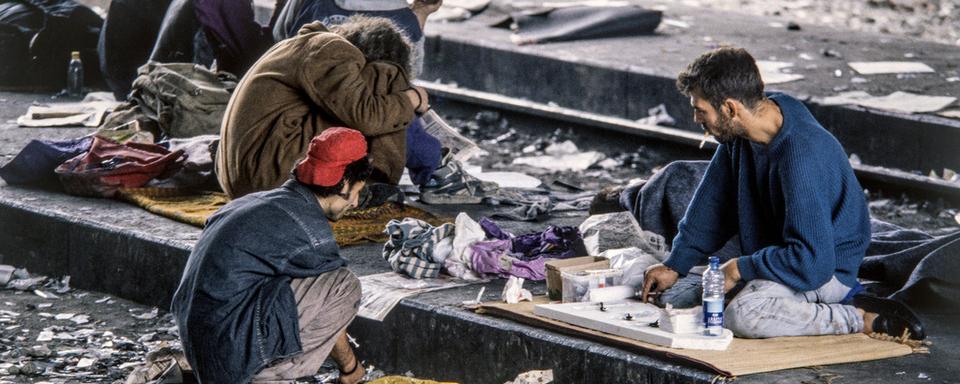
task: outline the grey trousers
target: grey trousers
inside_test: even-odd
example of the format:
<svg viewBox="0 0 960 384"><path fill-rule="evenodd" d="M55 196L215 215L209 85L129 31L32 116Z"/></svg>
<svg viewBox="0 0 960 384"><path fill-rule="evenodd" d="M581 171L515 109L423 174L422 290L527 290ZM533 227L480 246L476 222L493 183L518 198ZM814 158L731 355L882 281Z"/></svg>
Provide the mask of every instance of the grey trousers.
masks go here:
<svg viewBox="0 0 960 384"><path fill-rule="evenodd" d="M743 288L727 305L724 312L724 327L730 329L737 337L748 338L767 338L785 336L804 336L858 333L863 331L864 326L862 317L853 306L840 304L851 289L834 278L816 290L804 292L797 292L782 284L766 280L754 280L747 283ZM664 292L658 300L663 305L668 303L679 308L688 308L700 305L702 293L701 275L691 273L681 279L672 287Z"/></svg>
<svg viewBox="0 0 960 384"><path fill-rule="evenodd" d="M315 375L334 347L338 337L354 319L361 299L361 285L359 279L351 272L344 267L315 277L294 279L291 283L298 309L300 337L303 349L302 353L276 362L261 371L252 379L252 383L291 383L297 378Z"/></svg>

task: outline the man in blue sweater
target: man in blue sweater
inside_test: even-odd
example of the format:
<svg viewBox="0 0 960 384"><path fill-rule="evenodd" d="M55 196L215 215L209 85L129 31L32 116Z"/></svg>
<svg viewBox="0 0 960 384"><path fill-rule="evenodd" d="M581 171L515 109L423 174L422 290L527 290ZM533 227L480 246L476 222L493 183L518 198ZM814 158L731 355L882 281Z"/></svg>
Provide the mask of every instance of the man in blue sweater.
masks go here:
<svg viewBox="0 0 960 384"><path fill-rule="evenodd" d="M904 305L896 301L863 295L856 275L870 241L870 218L864 194L839 142L820 125L801 102L784 94L766 94L754 59L744 49L722 48L703 54L678 76L678 88L690 98L695 120L720 143L679 225L670 255L663 263L649 267L644 276L643 301L670 288L694 267L721 249L733 237L739 235L740 255L721 265L726 277L726 292L743 282L743 289L730 301L725 312L725 326L739 336L749 338L878 332L898 336L906 329L913 338L923 339L925 333L917 317Z"/></svg>

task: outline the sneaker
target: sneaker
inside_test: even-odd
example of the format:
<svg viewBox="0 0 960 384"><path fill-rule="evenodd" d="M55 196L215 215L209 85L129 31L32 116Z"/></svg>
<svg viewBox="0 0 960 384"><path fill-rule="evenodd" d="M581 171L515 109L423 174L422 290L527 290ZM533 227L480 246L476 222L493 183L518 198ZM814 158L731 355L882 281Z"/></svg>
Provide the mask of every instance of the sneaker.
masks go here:
<svg viewBox="0 0 960 384"><path fill-rule="evenodd" d="M883 333L895 337L901 336L905 330L909 332L910 339L919 340L925 339L925 331L922 323L916 314L908 307L904 304L896 300L878 297L865 294L856 294L852 300L852 305L865 311L878 314L878 316L873 322L873 331L877 333Z"/></svg>
<svg viewBox="0 0 960 384"><path fill-rule="evenodd" d="M498 185L494 183L484 182L465 172L460 162L450 159L444 166L436 170L431 177L431 182L421 188L420 199L423 203L436 205L451 204L479 204L488 196L498 190Z"/></svg>
<svg viewBox="0 0 960 384"><path fill-rule="evenodd" d="M623 187L606 187L599 191L591 201L588 213L590 215L598 215L625 211L620 202L620 196L624 189Z"/></svg>

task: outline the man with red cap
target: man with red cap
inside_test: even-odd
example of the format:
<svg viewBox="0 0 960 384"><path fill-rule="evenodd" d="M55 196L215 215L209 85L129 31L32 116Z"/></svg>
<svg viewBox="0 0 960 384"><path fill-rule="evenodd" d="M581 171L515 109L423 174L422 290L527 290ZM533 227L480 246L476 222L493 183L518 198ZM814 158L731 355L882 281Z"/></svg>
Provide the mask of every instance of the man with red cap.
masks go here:
<svg viewBox="0 0 960 384"><path fill-rule="evenodd" d="M371 172L366 140L358 130L336 127L325 130L310 142L305 158L296 165L291 179L278 188L251 194L232 201L210 218L190 257L172 304L185 354L200 381L215 383L268 382L291 382L297 378L314 375L329 354L340 366L342 383L356 383L365 373L347 342L346 329L356 314L361 295L360 283L356 276L345 268L346 260L341 257L329 221L335 221L357 205L360 192Z"/></svg>

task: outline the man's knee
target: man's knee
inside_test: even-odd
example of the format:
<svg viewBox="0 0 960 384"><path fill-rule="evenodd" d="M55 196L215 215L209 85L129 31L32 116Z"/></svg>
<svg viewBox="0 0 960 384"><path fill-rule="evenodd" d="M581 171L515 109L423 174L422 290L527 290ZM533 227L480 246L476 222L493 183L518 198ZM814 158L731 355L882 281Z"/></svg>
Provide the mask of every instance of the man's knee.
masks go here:
<svg viewBox="0 0 960 384"><path fill-rule="evenodd" d="M724 326L733 332L736 336L744 338L767 338L781 336L779 328L784 315L781 305L784 292L779 292L775 283L759 280L749 282L736 297L730 301L724 311Z"/></svg>

